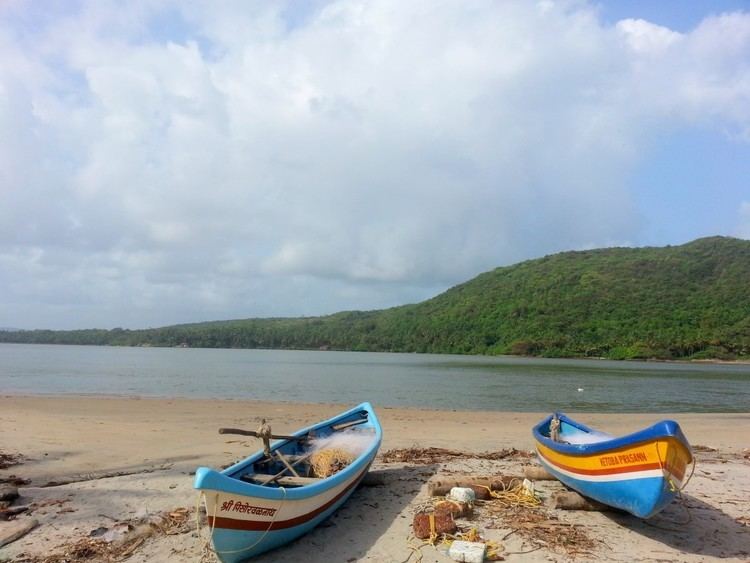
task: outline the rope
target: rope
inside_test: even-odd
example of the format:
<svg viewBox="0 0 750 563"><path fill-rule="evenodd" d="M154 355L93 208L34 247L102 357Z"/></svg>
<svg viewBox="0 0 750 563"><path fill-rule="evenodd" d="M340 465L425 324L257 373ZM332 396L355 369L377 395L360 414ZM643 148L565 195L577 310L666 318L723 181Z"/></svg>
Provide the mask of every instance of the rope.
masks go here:
<svg viewBox="0 0 750 563"><path fill-rule="evenodd" d="M550 436L551 440L556 442L560 440L559 433L561 424L559 419L555 413L552 418L550 422L549 427Z"/></svg>
<svg viewBox="0 0 750 563"><path fill-rule="evenodd" d="M694 473L696 465L696 458L694 454L691 454L692 460L692 464L690 473L687 478L679 488L674 483L670 475L666 476L667 481L670 488L670 492L677 493L681 493L685 488L691 479ZM662 458L659 446L659 440L656 440L655 444L659 463L663 470L665 466L665 462Z"/></svg>
<svg viewBox="0 0 750 563"><path fill-rule="evenodd" d="M678 498L679 502L686 514L686 518L684 522L674 522L680 526L684 526L692 521L692 515L686 503L682 492L693 477L696 465L696 456L692 453L692 460L691 469L689 474L680 487L675 485L670 475L665 476L671 492L675 493L676 497ZM681 530L664 527L653 523L648 520L643 520L643 522L652 527L668 531L676 532ZM662 458L658 439L656 445L657 456L660 464L663 469L665 464Z"/></svg>
<svg viewBox="0 0 750 563"><path fill-rule="evenodd" d="M472 486L481 487L487 489L491 497L496 500L504 501L506 505L523 506L521 507L532 508L541 505L541 500L534 495L526 491L521 483L514 479L509 482L507 486L503 483L503 490L494 490L485 485L474 485Z"/></svg>
<svg viewBox="0 0 750 563"><path fill-rule="evenodd" d="M460 532L454 535L450 534L437 535L434 511L428 514L430 529L430 537L418 545L414 546L409 538L407 546L410 551L409 555L400 563L408 563L412 556L416 556L414 563L421 563L423 556L421 549L426 546L436 547L438 541L449 548L455 540L484 543L486 547L486 557L494 557L500 554L503 548L502 543L494 540L483 540L476 528L472 528L466 532ZM493 499L502 501L506 504L513 504L530 508L536 507L541 504L541 500L524 489L522 483L517 480L512 480L507 486L503 484L503 490L493 490L487 485L473 485L471 486L486 488Z"/></svg>
<svg viewBox="0 0 750 563"><path fill-rule="evenodd" d="M235 554L245 552L254 548L264 540L266 536L270 531L280 512L286 497L286 488L280 486L279 488L283 494L278 507L269 523L268 527L258 539L252 545L236 550L217 550L211 547L216 523L216 514L218 506L218 493L216 493L214 501L214 507L209 536L202 543L200 561L204 561L207 556L211 553L216 554ZM202 499L206 508L206 512L208 513L205 491L201 491L198 496L197 507L199 507ZM197 521L197 529L198 537L201 538L200 517L196 509Z"/></svg>

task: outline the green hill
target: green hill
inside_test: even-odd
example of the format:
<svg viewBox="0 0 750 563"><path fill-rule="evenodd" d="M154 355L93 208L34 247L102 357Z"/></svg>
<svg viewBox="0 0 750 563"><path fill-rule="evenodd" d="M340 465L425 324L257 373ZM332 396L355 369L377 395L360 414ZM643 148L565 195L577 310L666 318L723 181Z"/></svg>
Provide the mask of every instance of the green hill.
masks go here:
<svg viewBox="0 0 750 563"><path fill-rule="evenodd" d="M250 348L280 348L480 354L510 354L567 357L731 359L750 356L750 241L714 236L671 248L614 248L561 253L486 272L425 302L376 311L344 312L324 317L233 320L173 326L149 330L13 331L0 332L0 341L93 344Z"/></svg>

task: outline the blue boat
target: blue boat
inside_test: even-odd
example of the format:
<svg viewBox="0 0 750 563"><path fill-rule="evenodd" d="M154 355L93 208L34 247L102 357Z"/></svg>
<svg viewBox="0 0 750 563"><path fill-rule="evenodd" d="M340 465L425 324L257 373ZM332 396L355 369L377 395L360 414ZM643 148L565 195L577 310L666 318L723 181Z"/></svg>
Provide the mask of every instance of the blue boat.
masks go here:
<svg viewBox="0 0 750 563"><path fill-rule="evenodd" d="M287 543L306 533L327 518L345 502L366 474L378 451L382 438L382 429L370 403L363 403L328 420L298 431L220 472L204 467L197 469L193 488L199 489L206 511L213 550L222 563L239 562ZM341 469L328 476L316 475L313 461L323 452L341 451L342 448L356 451Z"/></svg>
<svg viewBox="0 0 750 563"><path fill-rule="evenodd" d="M644 429L622 437L613 437L594 430L560 413L554 413L544 419L532 429L539 460L548 471L567 486L585 496L605 504L628 512L640 518L649 518L665 508L687 484L693 472L687 469L695 466L691 447L676 421L664 420Z"/></svg>

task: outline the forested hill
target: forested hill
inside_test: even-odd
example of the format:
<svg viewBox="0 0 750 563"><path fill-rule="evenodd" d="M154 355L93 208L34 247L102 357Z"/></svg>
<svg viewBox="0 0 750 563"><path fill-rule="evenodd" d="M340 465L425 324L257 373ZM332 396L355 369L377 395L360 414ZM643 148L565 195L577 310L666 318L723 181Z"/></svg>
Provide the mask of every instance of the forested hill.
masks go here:
<svg viewBox="0 0 750 563"><path fill-rule="evenodd" d="M615 248L561 253L490 271L424 302L377 311L340 313L316 318L233 320L174 326L148 330L0 331L0 341L11 342L250 348L278 348L483 354L513 354L563 357L654 358L747 358L750 354L750 241L714 236L675 247L653 248Z"/></svg>

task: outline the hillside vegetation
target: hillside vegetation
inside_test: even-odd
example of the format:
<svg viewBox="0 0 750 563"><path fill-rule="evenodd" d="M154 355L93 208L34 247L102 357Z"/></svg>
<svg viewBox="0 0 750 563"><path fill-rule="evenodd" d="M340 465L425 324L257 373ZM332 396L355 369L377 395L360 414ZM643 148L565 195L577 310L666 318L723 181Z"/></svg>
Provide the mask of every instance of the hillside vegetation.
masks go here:
<svg viewBox="0 0 750 563"><path fill-rule="evenodd" d="M744 358L750 356L750 241L714 236L675 247L653 248L615 248L561 253L486 272L427 301L378 311L343 312L325 317L257 319L209 322L143 330L0 331L0 341L9 342L250 348L317 349L474 354L508 354L561 357L604 357L616 359L653 358L665 359Z"/></svg>

